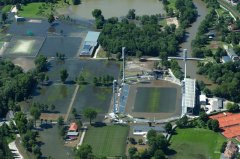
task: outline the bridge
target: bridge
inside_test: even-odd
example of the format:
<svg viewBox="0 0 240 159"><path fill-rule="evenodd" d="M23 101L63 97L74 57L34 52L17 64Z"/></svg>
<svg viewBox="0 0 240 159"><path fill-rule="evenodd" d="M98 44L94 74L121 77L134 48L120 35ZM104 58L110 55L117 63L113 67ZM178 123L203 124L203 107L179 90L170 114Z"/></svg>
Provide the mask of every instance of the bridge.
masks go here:
<svg viewBox="0 0 240 159"><path fill-rule="evenodd" d="M201 58L199 58L189 57L185 59L189 60L202 61L205 59ZM169 60L173 59L180 60L184 60L184 58L182 57L168 57Z"/></svg>

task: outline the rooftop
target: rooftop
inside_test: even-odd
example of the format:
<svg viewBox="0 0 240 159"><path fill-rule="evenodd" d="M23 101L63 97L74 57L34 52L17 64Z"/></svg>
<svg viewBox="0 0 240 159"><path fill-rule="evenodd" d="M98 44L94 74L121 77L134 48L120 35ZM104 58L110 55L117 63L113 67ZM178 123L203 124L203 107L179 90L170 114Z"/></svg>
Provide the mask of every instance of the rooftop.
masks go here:
<svg viewBox="0 0 240 159"><path fill-rule="evenodd" d="M196 81L195 79L185 78L184 81L184 85L185 85L183 89L185 90L183 90L184 98L184 105L187 109L187 107L192 108L194 108L195 104L195 85Z"/></svg>
<svg viewBox="0 0 240 159"><path fill-rule="evenodd" d="M136 132L148 132L150 130L154 130L158 132L165 132L165 129L159 126L154 126L150 127L145 125L136 125L138 126L133 126L133 131Z"/></svg>
<svg viewBox="0 0 240 159"><path fill-rule="evenodd" d="M78 127L76 123L74 122L75 123L71 123L69 129L69 131L74 131L78 130Z"/></svg>
<svg viewBox="0 0 240 159"><path fill-rule="evenodd" d="M85 37L85 42L97 42L98 38L100 34L100 32L89 31L87 34L86 39Z"/></svg>

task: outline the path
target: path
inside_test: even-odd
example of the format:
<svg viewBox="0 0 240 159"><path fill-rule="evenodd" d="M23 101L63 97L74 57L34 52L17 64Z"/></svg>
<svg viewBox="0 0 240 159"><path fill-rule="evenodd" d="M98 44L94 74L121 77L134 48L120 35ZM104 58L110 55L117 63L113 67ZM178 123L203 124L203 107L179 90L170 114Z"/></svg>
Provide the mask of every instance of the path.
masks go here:
<svg viewBox="0 0 240 159"><path fill-rule="evenodd" d="M78 150L79 146L81 146L83 142L83 140L85 136L85 134L87 130L87 126L82 127L84 128L83 132L81 136L79 144L78 143L77 148Z"/></svg>
<svg viewBox="0 0 240 159"><path fill-rule="evenodd" d="M12 153L13 153L14 159L23 159L23 157L20 153L16 145L15 140L14 141L8 144L8 146Z"/></svg>
<svg viewBox="0 0 240 159"><path fill-rule="evenodd" d="M76 86L78 87L76 87L72 97L71 100L70 104L69 105L68 110L65 116L64 121L66 122L68 119L70 113L72 109L72 107L74 103L77 93L79 89L79 85Z"/></svg>

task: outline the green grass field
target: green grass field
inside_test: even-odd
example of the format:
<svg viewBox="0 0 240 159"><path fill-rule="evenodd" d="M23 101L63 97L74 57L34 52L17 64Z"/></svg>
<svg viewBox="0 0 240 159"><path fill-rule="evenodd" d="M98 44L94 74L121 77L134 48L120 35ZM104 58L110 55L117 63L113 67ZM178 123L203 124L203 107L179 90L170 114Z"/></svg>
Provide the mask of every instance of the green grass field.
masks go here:
<svg viewBox="0 0 240 159"><path fill-rule="evenodd" d="M84 144L88 144L92 146L94 154L98 156L106 156L110 157L117 156L123 156L125 153L126 143L126 139L128 134L129 128L128 126L112 125L113 126L95 127L90 127L85 136L84 140Z"/></svg>
<svg viewBox="0 0 240 159"><path fill-rule="evenodd" d="M219 159L220 157L220 149L222 144L226 139L221 135L212 131L204 129L196 128L191 128L187 129L176 129L177 135L173 135L170 141L171 145L170 148L176 151L176 154L170 158L177 159L209 159L207 158L215 159Z"/></svg>
<svg viewBox="0 0 240 159"><path fill-rule="evenodd" d="M10 12L10 11L12 7L12 5L6 5L0 10L4 13Z"/></svg>
<svg viewBox="0 0 240 159"><path fill-rule="evenodd" d="M39 18L43 16L39 15L39 7L42 6L43 3L39 3L41 2L37 3L32 3L25 5L23 5L21 11L19 11L19 16L30 18Z"/></svg>
<svg viewBox="0 0 240 159"><path fill-rule="evenodd" d="M176 107L176 100L177 90L176 88L150 87L138 87L137 90L136 98L134 106L134 112L140 112L159 113L173 113Z"/></svg>

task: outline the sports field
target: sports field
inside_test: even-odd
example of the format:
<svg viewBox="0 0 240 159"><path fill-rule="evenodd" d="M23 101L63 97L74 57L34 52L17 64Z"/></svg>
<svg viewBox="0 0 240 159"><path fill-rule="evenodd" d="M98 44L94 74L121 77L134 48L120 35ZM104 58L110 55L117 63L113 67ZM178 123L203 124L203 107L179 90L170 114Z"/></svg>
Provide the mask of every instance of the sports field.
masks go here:
<svg viewBox="0 0 240 159"><path fill-rule="evenodd" d="M219 159L221 154L220 149L222 144L226 139L221 135L212 131L204 129L196 128L191 128L187 129L176 129L177 135L173 135L170 141L171 145L170 148L176 151L176 154L173 155L168 158L172 159L210 159L208 158L215 159Z"/></svg>
<svg viewBox="0 0 240 159"><path fill-rule="evenodd" d="M174 112L176 103L176 98L177 92L176 88L172 88L168 87L169 88L163 87L139 87L138 86L137 91L136 99L133 112L140 112L157 113L161 112L165 113L169 113Z"/></svg>
<svg viewBox="0 0 240 159"><path fill-rule="evenodd" d="M106 156L110 157L117 156L123 156L125 153L126 141L129 129L129 127L128 126L114 125L110 125L112 126L94 127L90 127L85 136L84 140L84 144L89 144L91 145L93 149L93 153L98 156Z"/></svg>

